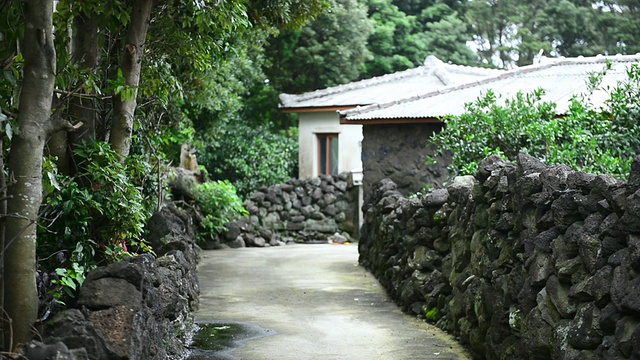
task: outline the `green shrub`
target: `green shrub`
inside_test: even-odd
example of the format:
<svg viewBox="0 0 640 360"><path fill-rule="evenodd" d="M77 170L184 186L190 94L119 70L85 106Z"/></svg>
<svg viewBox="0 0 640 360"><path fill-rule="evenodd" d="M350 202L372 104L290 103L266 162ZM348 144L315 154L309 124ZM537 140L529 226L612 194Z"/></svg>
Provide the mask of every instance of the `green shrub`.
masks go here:
<svg viewBox="0 0 640 360"><path fill-rule="evenodd" d="M518 93L515 98L505 100L502 106L493 92L489 91L472 103L466 104L466 114L444 118L445 129L431 138L430 142L438 147L439 155L449 152L454 156L450 168L454 175L475 174L480 160L491 154L496 154L510 161L515 161L519 152L525 152L550 165L564 164L578 170L599 174L606 173L623 179L628 175L632 156L640 152L640 110L637 103L640 93L640 71L636 63L628 69L628 80L611 89L601 89L609 92L610 97L602 108L597 109L590 105L589 95L599 86L603 74L611 67L608 63L603 72L592 74L589 85L590 93L574 98L566 115L556 117L556 104L541 101L544 91L540 89L528 94Z"/></svg>
<svg viewBox="0 0 640 360"><path fill-rule="evenodd" d="M204 233L199 234L199 240L206 238L212 238L221 233L226 231L225 224L230 221L235 220L243 216L247 216L248 212L244 208L241 199L237 196L235 187L228 181L216 181L204 183L198 186L195 190L195 199L198 206L202 212L205 218L201 225Z"/></svg>
<svg viewBox="0 0 640 360"><path fill-rule="evenodd" d="M41 210L38 239L38 254L44 269L55 269L59 277L56 281L68 295L72 295L76 289L72 284L82 285L84 274L97 266L120 260L137 252L151 251L142 237L144 225L156 206L155 198L149 193L156 183L150 165L145 163L139 158L133 157L124 164L119 163L119 157L106 143L100 142L80 145L74 150L80 171L74 178L59 175L51 161L46 161L44 166L45 194L43 204L47 205Z"/></svg>

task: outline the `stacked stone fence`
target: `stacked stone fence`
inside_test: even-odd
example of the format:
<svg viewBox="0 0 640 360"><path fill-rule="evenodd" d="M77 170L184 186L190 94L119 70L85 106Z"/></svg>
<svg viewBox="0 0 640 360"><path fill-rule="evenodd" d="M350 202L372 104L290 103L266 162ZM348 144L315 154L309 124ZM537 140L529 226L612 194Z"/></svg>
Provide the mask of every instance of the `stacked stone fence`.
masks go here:
<svg viewBox="0 0 640 360"><path fill-rule="evenodd" d="M447 188L436 190L422 198L407 199L398 192L394 183L387 179L378 183L364 209L365 217L359 244L360 262L374 274L405 311L416 313L459 337L479 359L640 359L640 191L640 157L635 158L629 182L622 182L606 175L595 175L573 171L563 166L549 167L522 153L517 164L504 162L499 157L489 157L482 162L475 176L457 177Z"/></svg>
<svg viewBox="0 0 640 360"><path fill-rule="evenodd" d="M225 224L228 230L222 237L222 246L239 247L249 246L254 247L274 246L293 242L302 243L309 243L335 241L339 242L350 241L358 236L358 188L350 184L347 173L334 176L325 176L303 179L293 179L284 184L260 188L244 204L250 217Z"/></svg>
<svg viewBox="0 0 640 360"><path fill-rule="evenodd" d="M147 224L148 238L157 256L146 254L92 270L88 275L79 291L76 307L58 312L40 331L40 341L30 341L25 348L25 357L30 360L65 359L71 360L154 359L161 360L183 358L189 352L188 345L194 321L192 311L197 309L199 290L196 268L199 257L199 249L195 244L194 226L190 215L172 205L168 205L154 215Z"/></svg>

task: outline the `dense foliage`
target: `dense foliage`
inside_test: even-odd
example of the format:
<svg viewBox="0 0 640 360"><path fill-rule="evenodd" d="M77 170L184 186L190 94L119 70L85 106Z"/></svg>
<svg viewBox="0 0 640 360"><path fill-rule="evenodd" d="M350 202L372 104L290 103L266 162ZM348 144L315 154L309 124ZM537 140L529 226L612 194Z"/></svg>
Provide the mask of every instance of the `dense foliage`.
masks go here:
<svg viewBox="0 0 640 360"><path fill-rule="evenodd" d="M0 211L8 211L0 225L0 288L0 304L5 318L13 320L14 344L27 342L32 335L31 328L38 315L38 292L35 281L36 264L46 274L55 269L56 281L69 296L81 284L85 272L98 265L118 260L136 250L146 250L141 231L152 209L158 209L158 184L152 183L185 141L216 142L216 128L227 123L242 121L244 101L265 78L261 68L265 61L263 47L267 38L283 30L294 30L327 8L327 0L230 1L198 0L166 3L149 0L119 0L55 1L38 0L0 1L0 123ZM10 350L4 341L0 341L0 350ZM40 262L36 263L36 238ZM2 174L9 174L8 183ZM46 152L50 160L43 161ZM211 192L223 197L225 193Z"/></svg>
<svg viewBox="0 0 640 360"><path fill-rule="evenodd" d="M156 197L151 195L157 191L157 177L148 167L148 163L136 156L129 157L125 164L120 163L118 156L107 143L95 142L89 144L83 143L75 149L75 155L80 161L77 165L81 170L73 177L58 174L52 162L46 162L44 169L46 173L44 207L40 215L37 253L45 268L56 268L64 289L72 297L75 283L81 284L85 273L98 266L122 259L140 251L144 252L149 250L143 238L143 230L147 219L158 206Z"/></svg>
<svg viewBox="0 0 640 360"><path fill-rule="evenodd" d="M549 164L564 164L576 169L598 174L606 173L621 178L628 176L633 155L640 152L640 110L636 101L640 95L640 67L636 63L628 69L628 80L611 89L600 89L609 91L609 97L602 109L590 105L589 94L574 98L567 114L558 117L555 104L542 101L543 90L539 90L529 94L519 93L514 99L504 99L504 104L490 91L475 101L466 105L467 112L460 116L453 116L445 119L445 129L432 137L430 141L438 147L440 153L449 152L454 156L450 169L456 174L474 174L480 160L491 154L497 154L510 161L515 161L518 152L525 152ZM589 87L593 91L599 87L601 74L593 74Z"/></svg>
<svg viewBox="0 0 640 360"><path fill-rule="evenodd" d="M313 86L286 86L291 80L288 69L280 64L291 64L297 69L308 69L312 75L315 67L330 64L331 70L349 65L335 61L334 53L325 47L323 51L313 52L318 46L310 48L310 44L321 43L342 45L359 39L361 35L355 35L352 41L343 36L359 23L372 29L366 38L366 48L360 56L354 52L362 51L352 45L347 52L341 51L340 59L355 57L366 60L357 77L367 78L419 66L430 53L447 62L451 61L456 64L507 68L531 64L541 51L548 56L591 56L599 54L634 54L640 50L640 25L637 20L640 7L635 1L623 0L606 1L588 0L537 0L524 2L515 0L480 1L421 0L358 0L359 6L366 5L368 22L361 20L360 12L353 10L350 16L324 15L333 18L339 23L330 24L326 31L317 31L317 24L310 23L300 31L272 40L272 46L278 51L269 54L269 64L275 65L268 75L274 84L280 84L279 76L284 86L276 85L281 91L292 93L317 89L350 81L340 76L321 82L316 75ZM339 14L348 2L333 1L330 14ZM352 60L350 64L359 64ZM302 84L308 79L301 79Z"/></svg>
<svg viewBox="0 0 640 360"><path fill-rule="evenodd" d="M274 86L284 91L294 93L305 92L349 82L357 78L364 69L364 63L369 55L367 48L367 38L371 31L371 26L367 18L366 8L356 0L332 0L330 10L309 23L300 30L283 32L277 37L270 40L267 54L270 58L269 66L265 68L265 72Z"/></svg>
<svg viewBox="0 0 640 360"><path fill-rule="evenodd" d="M273 132L268 126L250 126L239 124L228 124L218 128L220 135L216 143L210 143L204 149L200 162L207 170L212 179L228 179L233 183L241 196L246 197L261 186L267 186L284 182L297 176L297 153L298 145L297 140L286 134Z"/></svg>

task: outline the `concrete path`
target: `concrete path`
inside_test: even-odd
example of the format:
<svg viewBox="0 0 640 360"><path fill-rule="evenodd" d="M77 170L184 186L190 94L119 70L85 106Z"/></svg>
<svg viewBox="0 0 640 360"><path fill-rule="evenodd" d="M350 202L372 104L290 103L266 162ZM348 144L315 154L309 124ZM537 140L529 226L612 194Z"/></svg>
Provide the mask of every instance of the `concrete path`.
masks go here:
<svg viewBox="0 0 640 360"><path fill-rule="evenodd" d="M251 248L205 251L198 268L201 291L200 310L195 314L198 322L216 321L256 325L266 330L252 333L265 335L245 341L242 347L214 359L273 360L349 359L356 360L471 359L460 346L437 328L402 313L394 303L389 300L375 278L358 265L357 244L347 245L295 245L267 248Z"/></svg>

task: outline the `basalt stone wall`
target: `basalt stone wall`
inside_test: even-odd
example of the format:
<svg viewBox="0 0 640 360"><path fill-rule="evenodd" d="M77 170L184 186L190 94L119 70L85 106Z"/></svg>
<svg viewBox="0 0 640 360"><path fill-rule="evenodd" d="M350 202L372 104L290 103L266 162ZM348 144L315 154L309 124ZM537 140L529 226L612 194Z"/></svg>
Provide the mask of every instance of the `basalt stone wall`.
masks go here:
<svg viewBox="0 0 640 360"><path fill-rule="evenodd" d="M640 359L640 191L640 156L635 159L629 182L621 182L604 175L597 176L571 170L563 166L549 167L526 155L520 155L518 164L508 163L497 157L489 157L482 162L476 176L457 177L451 185L418 199L406 199L391 180L380 181L372 194L371 203L365 205L366 213L359 246L361 263L371 270L405 311L417 313L457 336L470 347L477 359Z"/></svg>
<svg viewBox="0 0 640 360"><path fill-rule="evenodd" d="M347 173L336 176L323 176L305 179L293 179L284 184L263 188L253 194L244 204L250 215L248 219L227 223L228 231L222 236L223 244L234 247L253 246L259 247L278 245L290 242L304 243L333 241L344 242L358 237L358 188L349 185Z"/></svg>
<svg viewBox="0 0 640 360"><path fill-rule="evenodd" d="M364 140L362 146L362 157L364 176L363 182L364 190L364 202L368 202L371 191L380 180L387 178L395 182L402 194L407 195L423 190L423 184L429 184L433 187L441 187L449 175L447 167L450 162L450 157L446 156L431 164L426 164L428 157L433 156L437 150L435 146L427 146L429 138L435 133L441 131L443 123L430 124L375 125L363 125Z"/></svg>
<svg viewBox="0 0 640 360"><path fill-rule="evenodd" d="M179 358L187 352L187 341L193 325L192 311L197 308L199 290L196 268L199 257L191 216L170 204L153 216L148 224L149 239L158 257L146 254L92 270L80 289L76 307L59 313L44 325L43 336L44 343L34 342L27 347L27 357L31 360L43 360L51 358L60 350L65 359L86 358L93 360L130 359L163 359ZM71 354L78 349L83 349L84 356L80 357Z"/></svg>

